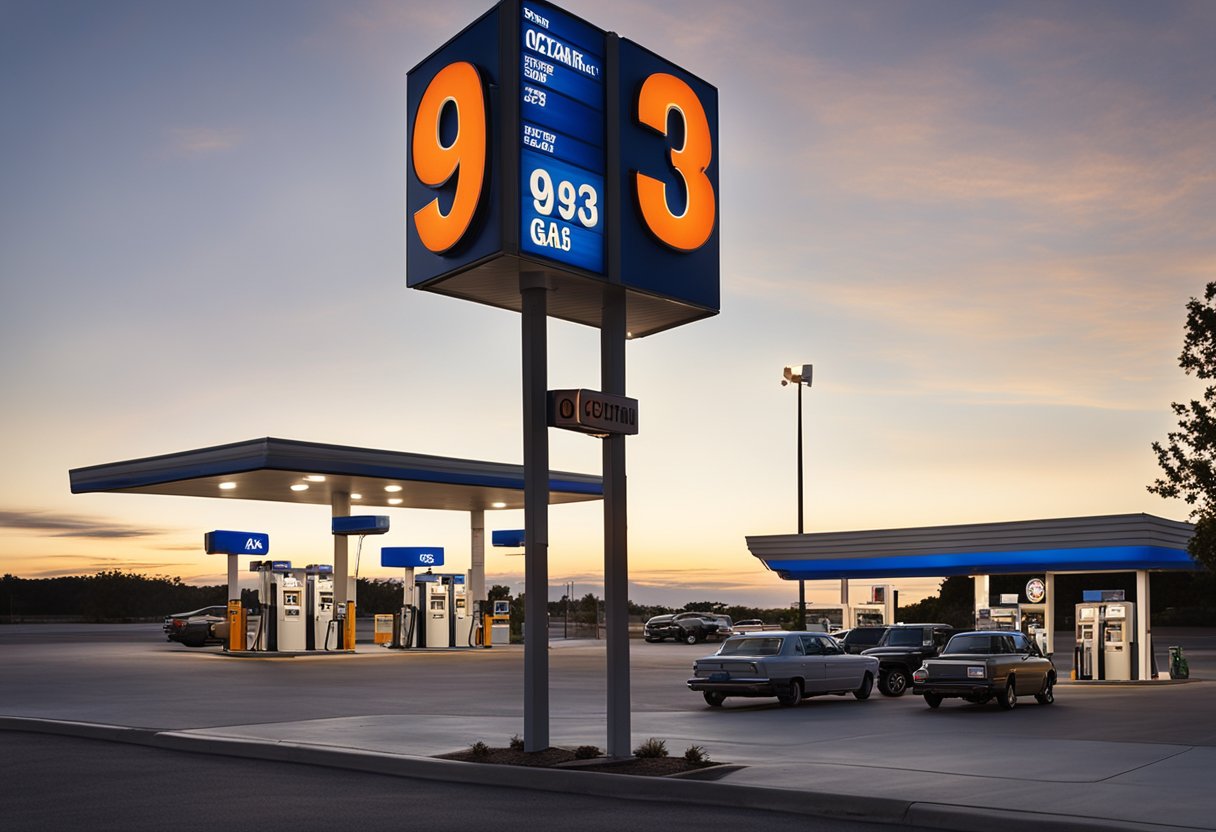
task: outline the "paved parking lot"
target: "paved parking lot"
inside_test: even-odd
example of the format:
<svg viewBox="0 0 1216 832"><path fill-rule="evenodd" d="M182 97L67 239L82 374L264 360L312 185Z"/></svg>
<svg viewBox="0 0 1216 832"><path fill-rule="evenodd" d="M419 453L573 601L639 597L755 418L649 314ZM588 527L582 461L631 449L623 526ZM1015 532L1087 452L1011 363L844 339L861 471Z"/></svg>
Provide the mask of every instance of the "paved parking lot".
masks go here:
<svg viewBox="0 0 1216 832"><path fill-rule="evenodd" d="M634 643L632 651L633 743L655 736L676 754L693 744L704 746L714 759L748 766L720 781L727 784L965 806L1194 828L1212 828L1216 802L1206 782L1216 766L1216 721L1211 717L1212 686L1205 681L1151 686L1060 684L1052 707L1028 703L1011 712L952 702L932 711L916 696L855 701L851 696L813 698L794 708L781 708L772 700L729 700L725 708L711 709L684 685L693 659L716 648L712 645ZM356 655L279 659L238 659L222 656L217 648L189 649L164 641L156 626L17 625L0 628L4 672L0 677L0 715L81 721L180 732L195 740L221 738L419 757L463 748L478 740L498 746L522 730L522 647L452 652L389 651L362 643ZM551 651L551 736L557 745L605 744L604 649L596 642L555 642ZM1216 632L1158 632L1159 653L1167 641L1184 645L1195 678L1210 677L1216 662Z"/></svg>

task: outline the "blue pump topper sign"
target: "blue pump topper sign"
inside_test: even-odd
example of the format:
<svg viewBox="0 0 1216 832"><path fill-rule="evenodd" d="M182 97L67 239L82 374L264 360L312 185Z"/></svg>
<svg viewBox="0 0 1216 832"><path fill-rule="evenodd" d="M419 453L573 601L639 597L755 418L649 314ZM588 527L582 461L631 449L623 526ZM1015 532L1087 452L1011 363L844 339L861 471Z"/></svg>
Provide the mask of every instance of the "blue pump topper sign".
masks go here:
<svg viewBox="0 0 1216 832"><path fill-rule="evenodd" d="M216 530L205 533L204 540L205 554L248 555L263 555L269 551L269 534L226 530Z"/></svg>
<svg viewBox="0 0 1216 832"><path fill-rule="evenodd" d="M520 274L543 273L554 287L549 314L598 327L603 285L621 285L629 296L627 329L637 338L719 312L718 106L716 88L651 52L541 0L503 0L408 74L407 213L407 285L518 311Z"/></svg>
<svg viewBox="0 0 1216 832"><path fill-rule="evenodd" d="M444 562L444 547L381 547L381 567L411 568L422 568L438 566L442 566Z"/></svg>

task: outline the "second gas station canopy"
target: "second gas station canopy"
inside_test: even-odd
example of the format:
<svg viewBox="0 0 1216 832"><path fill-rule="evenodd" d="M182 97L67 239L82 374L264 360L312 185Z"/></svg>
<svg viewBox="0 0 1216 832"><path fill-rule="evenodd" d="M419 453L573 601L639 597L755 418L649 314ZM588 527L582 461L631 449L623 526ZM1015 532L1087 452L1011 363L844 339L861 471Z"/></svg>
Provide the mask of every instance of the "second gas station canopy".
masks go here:
<svg viewBox="0 0 1216 832"><path fill-rule="evenodd" d="M523 466L446 457L271 438L267 437L236 443L74 469L69 472L72 493L118 492L267 501L331 506L334 495L349 495L352 509L361 506L475 511L523 508ZM603 496L602 476L552 471L549 478L551 504L598 500Z"/></svg>

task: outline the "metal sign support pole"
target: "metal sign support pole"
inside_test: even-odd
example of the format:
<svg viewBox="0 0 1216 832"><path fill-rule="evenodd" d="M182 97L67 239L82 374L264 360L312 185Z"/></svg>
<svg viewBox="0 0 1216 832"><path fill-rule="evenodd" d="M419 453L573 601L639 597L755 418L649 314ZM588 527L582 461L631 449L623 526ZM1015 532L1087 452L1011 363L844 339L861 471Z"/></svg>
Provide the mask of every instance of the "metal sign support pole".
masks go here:
<svg viewBox="0 0 1216 832"><path fill-rule="evenodd" d="M629 655L627 509L625 434L613 434L603 439L605 590L605 618L607 662L607 752L609 757L629 757L631 753L630 661ZM601 384L605 393L624 395L626 378L625 348L626 344L626 307L624 291L606 291L601 330Z"/></svg>
<svg viewBox="0 0 1216 832"><path fill-rule="evenodd" d="M522 371L525 531L524 741L526 752L542 751L549 747L548 577L547 550L548 543L549 459L547 437L547 287L541 275L521 275L522 317Z"/></svg>

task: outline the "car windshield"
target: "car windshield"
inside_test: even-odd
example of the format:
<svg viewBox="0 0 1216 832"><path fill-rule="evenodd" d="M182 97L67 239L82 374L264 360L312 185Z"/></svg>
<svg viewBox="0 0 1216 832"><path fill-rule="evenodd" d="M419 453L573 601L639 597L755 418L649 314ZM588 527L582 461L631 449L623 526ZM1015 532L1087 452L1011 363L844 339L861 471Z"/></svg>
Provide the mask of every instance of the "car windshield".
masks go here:
<svg viewBox="0 0 1216 832"><path fill-rule="evenodd" d="M999 638L987 635L960 635L952 638L943 651L943 655L954 654L987 654L1001 652L998 642Z"/></svg>
<svg viewBox="0 0 1216 832"><path fill-rule="evenodd" d="M922 630L919 628L894 628L889 631L886 644L889 646L919 646L922 641Z"/></svg>
<svg viewBox="0 0 1216 832"><path fill-rule="evenodd" d="M777 655L780 651L782 643L782 638L742 638L740 639L729 639L723 644L719 652L720 655Z"/></svg>

